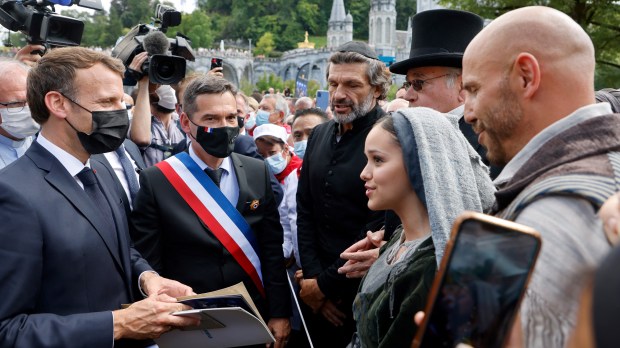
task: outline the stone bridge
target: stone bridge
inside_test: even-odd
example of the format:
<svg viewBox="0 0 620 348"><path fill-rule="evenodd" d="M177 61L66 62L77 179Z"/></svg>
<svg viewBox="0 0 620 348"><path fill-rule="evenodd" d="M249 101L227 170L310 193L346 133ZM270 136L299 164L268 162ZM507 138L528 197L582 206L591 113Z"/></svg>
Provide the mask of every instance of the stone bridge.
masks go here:
<svg viewBox="0 0 620 348"><path fill-rule="evenodd" d="M296 80L298 76L310 80L316 80L322 88L326 86L326 77L327 61L332 51L326 48L321 49L296 49L285 52L281 58L263 58L251 57L248 51L229 50L197 50L196 55L196 62L188 62L189 69L205 72L210 69L210 58L215 57L223 58L224 77L238 86L242 80L255 84L261 76L273 74L285 80Z"/></svg>

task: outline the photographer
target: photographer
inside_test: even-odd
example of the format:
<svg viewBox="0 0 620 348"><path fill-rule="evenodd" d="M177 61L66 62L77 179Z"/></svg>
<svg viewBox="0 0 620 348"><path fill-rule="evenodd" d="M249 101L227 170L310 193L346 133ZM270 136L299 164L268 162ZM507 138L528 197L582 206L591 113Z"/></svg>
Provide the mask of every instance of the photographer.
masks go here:
<svg viewBox="0 0 620 348"><path fill-rule="evenodd" d="M167 85L157 85L149 83L149 76L143 76L138 83L138 91L130 132L130 139L136 143L144 152L143 157L147 166L151 166L168 157L172 152L172 147L186 138L178 127L177 122L173 116L177 100L173 89ZM149 55L145 52L141 52L134 59L128 68L140 73L142 65Z"/></svg>

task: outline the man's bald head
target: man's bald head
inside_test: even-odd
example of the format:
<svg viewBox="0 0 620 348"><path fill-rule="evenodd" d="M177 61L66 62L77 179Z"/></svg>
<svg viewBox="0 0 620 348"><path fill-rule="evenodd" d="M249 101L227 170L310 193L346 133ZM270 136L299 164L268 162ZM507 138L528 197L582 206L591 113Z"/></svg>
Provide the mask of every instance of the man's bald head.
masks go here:
<svg viewBox="0 0 620 348"><path fill-rule="evenodd" d="M475 131L480 134L479 140L488 150L487 156L492 163L504 165L535 136L548 126L584 106L594 103L594 71L595 61L593 44L583 29L567 15L554 9L536 6L517 9L499 17L481 31L471 42L464 53L462 82L465 93L465 120L473 125Z"/></svg>
<svg viewBox="0 0 620 348"><path fill-rule="evenodd" d="M595 56L592 41L583 29L577 23L564 13L548 7L532 6L511 11L499 17L482 30L472 41L466 50L464 58L464 66L466 61L470 62L474 59L482 59L486 63L497 64L498 68L506 70L511 68L520 53L528 53L534 56L539 64L544 83L547 79L547 75L553 74L551 81L557 80L564 84L556 86L563 89L575 85L592 90L594 83Z"/></svg>

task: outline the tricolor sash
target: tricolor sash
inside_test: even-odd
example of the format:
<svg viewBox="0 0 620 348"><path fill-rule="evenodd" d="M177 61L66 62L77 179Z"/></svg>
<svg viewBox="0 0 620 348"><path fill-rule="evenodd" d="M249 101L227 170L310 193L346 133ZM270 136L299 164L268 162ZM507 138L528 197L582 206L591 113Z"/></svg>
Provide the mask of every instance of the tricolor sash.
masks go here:
<svg viewBox="0 0 620 348"><path fill-rule="evenodd" d="M258 246L256 237L251 228L244 218L228 200L207 174L203 171L187 153L183 152L160 162L156 165L184 200L229 252L238 263L250 277L262 295L265 296L262 280L261 264L258 255Z"/></svg>

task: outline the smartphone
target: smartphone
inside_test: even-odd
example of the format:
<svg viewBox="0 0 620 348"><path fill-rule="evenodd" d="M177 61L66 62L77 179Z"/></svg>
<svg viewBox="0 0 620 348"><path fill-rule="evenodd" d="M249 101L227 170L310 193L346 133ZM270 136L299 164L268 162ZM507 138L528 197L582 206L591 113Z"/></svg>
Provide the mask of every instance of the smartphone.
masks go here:
<svg viewBox="0 0 620 348"><path fill-rule="evenodd" d="M223 65L223 59L221 58L211 58L211 65L210 70L214 69L215 68L221 68Z"/></svg>
<svg viewBox="0 0 620 348"><path fill-rule="evenodd" d="M329 105L329 92L325 90L317 90L316 95L316 107L326 112Z"/></svg>
<svg viewBox="0 0 620 348"><path fill-rule="evenodd" d="M416 348L469 346L479 348L501 348L509 334L521 301L530 278L541 246L540 235L533 229L516 223L474 212L466 212L458 217L453 227L450 241L433 284L425 310L425 318L418 330L411 346Z"/></svg>

